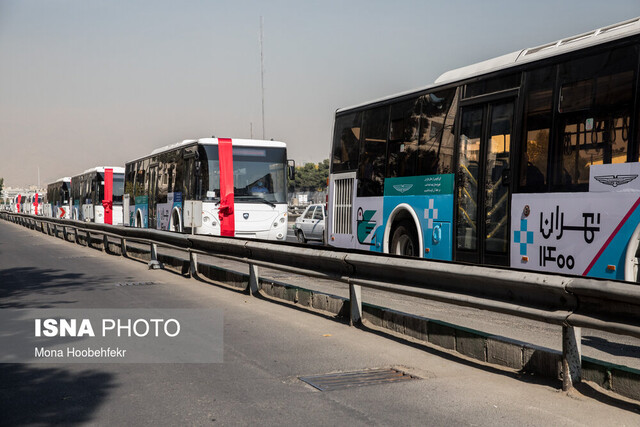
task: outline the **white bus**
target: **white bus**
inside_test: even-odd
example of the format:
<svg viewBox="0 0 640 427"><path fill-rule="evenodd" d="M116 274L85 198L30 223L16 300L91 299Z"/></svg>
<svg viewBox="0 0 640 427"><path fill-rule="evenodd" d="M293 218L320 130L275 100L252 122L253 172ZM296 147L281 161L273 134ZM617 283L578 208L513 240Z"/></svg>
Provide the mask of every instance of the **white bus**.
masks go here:
<svg viewBox="0 0 640 427"><path fill-rule="evenodd" d="M327 243L334 246L439 260L484 264L622 280L638 280L638 237L640 233L640 100L639 85L640 17L630 20L444 73L432 86L336 111L328 204Z"/></svg>
<svg viewBox="0 0 640 427"><path fill-rule="evenodd" d="M71 177L65 177L47 185L47 197L44 215L51 217L67 219L71 218L70 190L71 184Z"/></svg>
<svg viewBox="0 0 640 427"><path fill-rule="evenodd" d="M91 222L118 225L123 225L123 212L122 203L124 188L124 168L102 166L89 169L71 178L72 219Z"/></svg>
<svg viewBox="0 0 640 427"><path fill-rule="evenodd" d="M130 226L202 234L221 235L284 241L287 234L287 177L293 174L293 167L287 167L286 144L282 142L238 139L205 138L196 140L186 140L179 143L154 150L150 155L128 162L125 167L125 208L128 204L128 216L124 223ZM184 205L193 206L193 201L201 203L201 225L189 227L184 220Z"/></svg>
<svg viewBox="0 0 640 427"><path fill-rule="evenodd" d="M27 213L33 215L44 215L43 209L45 196L43 192L29 192L25 197L24 195L22 201L23 207L22 212Z"/></svg>

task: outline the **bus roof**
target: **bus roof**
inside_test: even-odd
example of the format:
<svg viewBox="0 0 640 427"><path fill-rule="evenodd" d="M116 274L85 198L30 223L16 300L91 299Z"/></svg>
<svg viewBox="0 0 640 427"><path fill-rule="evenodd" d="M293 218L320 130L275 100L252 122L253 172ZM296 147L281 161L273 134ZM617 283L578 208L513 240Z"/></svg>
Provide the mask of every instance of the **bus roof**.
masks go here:
<svg viewBox="0 0 640 427"><path fill-rule="evenodd" d="M55 181L54 182L54 183L61 182L69 182L71 181L71 177L64 177L59 179Z"/></svg>
<svg viewBox="0 0 640 427"><path fill-rule="evenodd" d="M526 63L601 44L640 33L640 16L632 19L577 35L569 37L550 43L518 51L492 59L456 69L443 73L434 83L439 84L461 80Z"/></svg>
<svg viewBox="0 0 640 427"><path fill-rule="evenodd" d="M126 168L122 167L102 166L92 168L88 169L81 173L74 176L78 176L93 172L97 172L104 173L105 168L106 169L112 169L114 174L115 173L120 173L124 174Z"/></svg>
<svg viewBox="0 0 640 427"><path fill-rule="evenodd" d="M524 49L474 64L448 71L440 75L433 84L399 93L349 107L337 109L337 113L414 93L423 91L447 84L494 72L527 63L559 55L565 53L609 42L634 35L640 34L640 17L635 18L577 35L569 37L553 42L534 47Z"/></svg>
<svg viewBox="0 0 640 427"><path fill-rule="evenodd" d="M155 149L149 154L126 162L129 163L140 160L158 154L178 148L190 145L196 143L203 145L217 145L219 138L202 138L198 139L193 139L185 140ZM256 147L286 148L286 143L278 141L268 140L238 139L236 138L230 138L233 146Z"/></svg>

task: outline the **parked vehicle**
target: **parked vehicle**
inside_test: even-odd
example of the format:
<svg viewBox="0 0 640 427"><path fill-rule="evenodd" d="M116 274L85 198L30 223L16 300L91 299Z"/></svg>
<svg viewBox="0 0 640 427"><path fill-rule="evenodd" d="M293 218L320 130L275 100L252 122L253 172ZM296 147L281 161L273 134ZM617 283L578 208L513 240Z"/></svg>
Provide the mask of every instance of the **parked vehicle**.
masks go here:
<svg viewBox="0 0 640 427"><path fill-rule="evenodd" d="M325 206L321 204L313 204L308 206L302 215L296 219L294 227L295 234L299 242L305 243L309 240L319 241L324 243L324 236L326 212Z"/></svg>

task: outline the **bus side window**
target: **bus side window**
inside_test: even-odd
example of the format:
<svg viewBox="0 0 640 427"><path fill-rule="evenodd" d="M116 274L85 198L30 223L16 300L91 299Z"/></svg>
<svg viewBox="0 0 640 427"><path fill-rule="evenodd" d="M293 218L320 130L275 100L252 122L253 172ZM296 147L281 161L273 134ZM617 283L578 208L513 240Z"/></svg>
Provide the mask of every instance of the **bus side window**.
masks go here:
<svg viewBox="0 0 640 427"><path fill-rule="evenodd" d="M560 191L587 191L589 179L589 166L596 164L624 163L629 160L630 143L629 132L634 102L633 88L638 60L638 45L621 47L560 64L559 75L561 85L558 106L557 142L561 154L559 170L555 179L556 189Z"/></svg>
<svg viewBox="0 0 640 427"><path fill-rule="evenodd" d="M543 192L547 190L550 134L553 111L553 90L555 83L555 68L543 68L530 72L527 76L527 87L525 97L525 118L522 147L520 151L520 175L518 183L520 192Z"/></svg>
<svg viewBox="0 0 640 427"><path fill-rule="evenodd" d="M342 117L336 118L335 130L332 153L333 161L333 173L353 170L357 170L362 117L362 113L355 113Z"/></svg>
<svg viewBox="0 0 640 427"><path fill-rule="evenodd" d="M446 174L453 172L453 156L455 141L453 130L455 115L457 108L457 95L456 88L446 91L428 94L421 97L422 109L420 117L420 132L418 166L418 175Z"/></svg>
<svg viewBox="0 0 640 427"><path fill-rule="evenodd" d="M134 164L126 164L125 178L126 186L125 184L124 194L128 194L131 205L135 204L133 186L134 182L135 174Z"/></svg>
<svg viewBox="0 0 640 427"><path fill-rule="evenodd" d="M384 180L386 169L386 157L388 130L389 110L388 105L371 110L365 112L363 122L363 133L360 150L360 166L358 170L358 185L357 194L362 197L373 196L382 196Z"/></svg>
<svg viewBox="0 0 640 427"><path fill-rule="evenodd" d="M391 117L390 121L387 166L387 177L395 177L412 176L416 174L416 167L418 151L418 141L420 105L418 97L411 100L402 102L391 106Z"/></svg>

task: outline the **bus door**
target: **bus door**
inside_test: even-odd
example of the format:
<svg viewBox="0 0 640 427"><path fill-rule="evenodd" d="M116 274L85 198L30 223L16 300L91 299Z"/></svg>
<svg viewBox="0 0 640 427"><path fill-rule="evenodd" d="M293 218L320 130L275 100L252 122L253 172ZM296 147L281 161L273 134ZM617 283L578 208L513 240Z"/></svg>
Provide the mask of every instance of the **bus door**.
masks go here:
<svg viewBox="0 0 640 427"><path fill-rule="evenodd" d="M157 163L150 165L149 170L148 193L148 229L157 229L157 196L158 164Z"/></svg>
<svg viewBox="0 0 640 427"><path fill-rule="evenodd" d="M496 265L509 265L509 207L510 195L509 190L511 141L514 106L514 100L500 100L461 108L461 119L458 136L456 190L456 241L454 259L458 261Z"/></svg>

